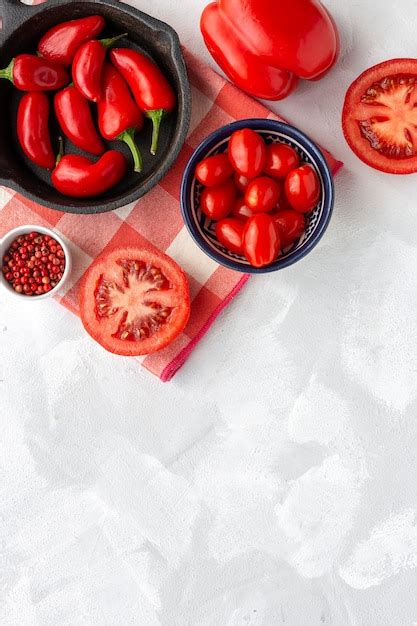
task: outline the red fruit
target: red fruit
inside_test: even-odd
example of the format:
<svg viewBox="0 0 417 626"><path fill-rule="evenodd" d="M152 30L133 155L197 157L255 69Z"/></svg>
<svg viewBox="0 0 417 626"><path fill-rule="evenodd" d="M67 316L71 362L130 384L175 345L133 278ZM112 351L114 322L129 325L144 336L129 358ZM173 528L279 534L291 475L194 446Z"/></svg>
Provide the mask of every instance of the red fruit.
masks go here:
<svg viewBox="0 0 417 626"><path fill-rule="evenodd" d="M243 250L246 257L252 266L259 268L269 265L277 259L280 251L280 238L272 217L264 213L259 213L248 219L243 234Z"/></svg>
<svg viewBox="0 0 417 626"><path fill-rule="evenodd" d="M286 248L295 242L299 240L302 235L305 231L306 224L304 215L294 210L282 210L272 216L279 233L281 242L282 248Z"/></svg>
<svg viewBox="0 0 417 626"><path fill-rule="evenodd" d="M236 197L236 189L232 180L231 180L220 186L216 187L209 187L205 188L201 196L200 207L203 213L210 218L214 220L221 220L228 216L232 210Z"/></svg>
<svg viewBox="0 0 417 626"><path fill-rule="evenodd" d="M218 222L215 229L217 238L222 245L229 250L237 254L243 254L243 236L244 224L239 220L230 218L226 218Z"/></svg>
<svg viewBox="0 0 417 626"><path fill-rule="evenodd" d="M265 174L274 178L285 178L290 172L292 170L296 168L300 165L300 159L297 152L291 147L285 144L274 143L267 146L267 153L265 166L264 170Z"/></svg>
<svg viewBox="0 0 417 626"><path fill-rule="evenodd" d="M217 186L225 183L233 174L233 169L228 158L227 154L218 154L206 158L197 165L196 170L196 177L199 182L205 186L210 187Z"/></svg>
<svg viewBox="0 0 417 626"><path fill-rule="evenodd" d="M262 173L266 159L266 146L264 141L260 135L251 129L243 129L233 133L230 139L228 151L230 161L237 173L250 179L255 178Z"/></svg>
<svg viewBox="0 0 417 626"><path fill-rule="evenodd" d="M246 190L245 197L245 203L254 213L261 212L270 212L276 207L281 193L281 186L273 179L265 176L256 179L250 182Z"/></svg>
<svg viewBox="0 0 417 626"><path fill-rule="evenodd" d="M294 170L287 176L285 184L285 194L292 208L302 213L308 213L316 206L320 199L321 191L320 183L316 173L311 165L307 164Z"/></svg>

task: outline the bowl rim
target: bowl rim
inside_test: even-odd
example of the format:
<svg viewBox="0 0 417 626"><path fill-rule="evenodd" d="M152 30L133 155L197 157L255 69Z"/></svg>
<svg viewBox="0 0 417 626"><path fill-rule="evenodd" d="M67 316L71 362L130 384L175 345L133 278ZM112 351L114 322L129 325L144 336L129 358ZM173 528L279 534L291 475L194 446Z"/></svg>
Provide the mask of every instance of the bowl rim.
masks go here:
<svg viewBox="0 0 417 626"><path fill-rule="evenodd" d="M72 262L70 249L68 245L64 240L62 236L52 229L44 226L31 224L24 224L8 231L0 239L0 258L2 262L7 248L19 235L34 231L52 236L61 245L64 251L66 264L62 278L56 286L48 292L41 295L30 297L23 293L17 293L10 285L5 278L2 271L0 271L0 284L12 295L22 301L40 301L55 295L60 291L69 278L72 268Z"/></svg>
<svg viewBox="0 0 417 626"><path fill-rule="evenodd" d="M309 254L317 245L322 238L328 227L332 216L334 205L334 179L327 161L321 149L304 133L292 125L276 120L264 118L253 118L236 121L221 127L212 133L197 146L187 164L182 179L180 195L181 212L188 231L199 248L220 265L245 274L259 274L275 272L293 265ZM278 259L269 266L258 268L249 265L245 266L238 262L224 257L212 247L205 244L201 239L191 215L191 206L190 201L192 184L195 178L195 169L197 165L216 144L225 139L234 132L245 128L249 128L256 131L272 131L281 133L296 141L310 153L321 175L325 192L326 202L323 206L322 215L314 234L302 249L296 250L284 259Z"/></svg>

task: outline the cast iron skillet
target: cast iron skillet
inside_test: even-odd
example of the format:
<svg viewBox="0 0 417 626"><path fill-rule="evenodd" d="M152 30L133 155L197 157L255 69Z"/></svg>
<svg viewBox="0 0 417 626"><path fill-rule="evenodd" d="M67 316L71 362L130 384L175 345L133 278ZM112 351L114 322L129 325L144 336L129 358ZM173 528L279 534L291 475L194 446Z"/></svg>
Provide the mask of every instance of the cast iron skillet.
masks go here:
<svg viewBox="0 0 417 626"><path fill-rule="evenodd" d="M129 36L119 42L117 46L134 48L146 52L160 66L175 89L178 97L177 109L163 120L158 153L154 158L149 152L151 137L151 123L147 120L144 130L136 136L144 161L144 171L140 174L134 173L130 153L122 141L108 142L108 146L123 151L129 161L129 172L118 186L98 198L86 199L70 199L57 192L50 184L49 172L32 164L25 156L19 146L16 135L16 116L17 106L22 93L15 89L9 81L0 80L0 184L10 187L45 206L73 213L98 213L113 210L136 200L152 189L171 167L178 155L185 140L189 126L191 107L190 87L177 33L168 25L116 0L77 0L70 2L59 0L49 0L46 5L28 6L16 0L0 0L0 14L3 19L3 29L0 33L0 67L6 67L14 56L24 52L35 52L40 38L50 27L67 20L99 13L106 19L107 27L100 37L107 37L127 32ZM83 154L66 139L64 152ZM52 135L57 137L59 132L56 121L51 120Z"/></svg>

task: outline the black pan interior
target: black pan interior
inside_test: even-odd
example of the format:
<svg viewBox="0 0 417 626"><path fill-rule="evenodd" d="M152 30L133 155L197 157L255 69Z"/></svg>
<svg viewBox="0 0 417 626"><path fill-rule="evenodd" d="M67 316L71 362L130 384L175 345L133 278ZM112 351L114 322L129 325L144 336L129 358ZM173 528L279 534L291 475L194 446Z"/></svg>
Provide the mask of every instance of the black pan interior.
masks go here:
<svg viewBox="0 0 417 626"><path fill-rule="evenodd" d="M162 23L139 19L128 5L114 6L100 3L83 1L62 4L57 6L49 6L26 21L6 40L1 57L1 64L4 68L13 57L22 52L35 52L40 38L49 28L63 21L99 13L105 17L107 26L100 37L111 37L125 32L129 35L118 42L118 47L129 47L146 53L159 65L172 84L178 96L178 107L162 121L158 153L153 157L149 151L151 140L152 125L150 120L146 121L144 129L135 136L145 162L143 171L140 175L133 171L133 162L129 149L121 141L107 142L107 146L121 151L127 156L130 171L119 185L99 198L82 200L67 198L58 193L50 184L50 174L45 170L36 166L27 159L20 148L16 134L16 118L18 104L22 94L7 81L0 81L0 175L3 180L10 178L14 187L47 206L71 212L88 213L107 211L132 201L147 192L168 170L184 138L185 127L189 123L183 118L189 116L187 97L188 84L185 76L181 74L182 57L170 27L154 28ZM58 147L57 139L60 131L53 114L53 93L51 93L51 128L54 145ZM65 138L65 153L85 154L73 145L69 140Z"/></svg>

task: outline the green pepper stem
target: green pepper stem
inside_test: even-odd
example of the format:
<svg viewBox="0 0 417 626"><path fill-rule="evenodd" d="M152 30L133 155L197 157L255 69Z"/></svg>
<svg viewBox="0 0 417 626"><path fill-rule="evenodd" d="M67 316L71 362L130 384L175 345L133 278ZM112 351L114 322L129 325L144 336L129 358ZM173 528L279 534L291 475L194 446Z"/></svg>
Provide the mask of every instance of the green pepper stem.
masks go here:
<svg viewBox="0 0 417 626"><path fill-rule="evenodd" d="M165 115L165 109L159 109L152 111L146 111L146 116L152 120L153 126L152 142L150 151L152 155L156 155L158 147L159 138L161 122Z"/></svg>
<svg viewBox="0 0 417 626"><path fill-rule="evenodd" d="M62 136L59 136L58 140L59 142L59 150L58 154L56 158L56 165L57 167L62 158L64 154L64 144Z"/></svg>
<svg viewBox="0 0 417 626"><path fill-rule="evenodd" d="M100 42L106 49L111 47L119 40L124 37L128 35L128 33L123 33L119 35L112 38L102 39L101 38Z"/></svg>
<svg viewBox="0 0 417 626"><path fill-rule="evenodd" d="M7 67L1 70L0 71L0 79L6 79L13 83L14 83L13 76L14 59L12 59L12 60Z"/></svg>
<svg viewBox="0 0 417 626"><path fill-rule="evenodd" d="M139 173L142 172L143 167L143 163L141 154L134 137L136 130L135 128L130 128L121 133L117 138L118 139L126 143L130 149L133 157L134 163L134 171Z"/></svg>

